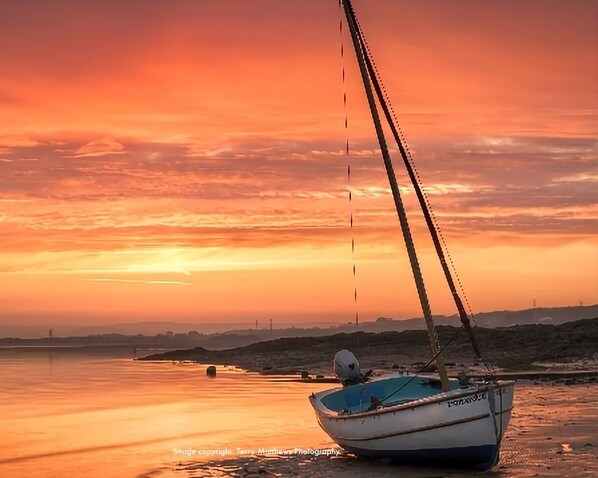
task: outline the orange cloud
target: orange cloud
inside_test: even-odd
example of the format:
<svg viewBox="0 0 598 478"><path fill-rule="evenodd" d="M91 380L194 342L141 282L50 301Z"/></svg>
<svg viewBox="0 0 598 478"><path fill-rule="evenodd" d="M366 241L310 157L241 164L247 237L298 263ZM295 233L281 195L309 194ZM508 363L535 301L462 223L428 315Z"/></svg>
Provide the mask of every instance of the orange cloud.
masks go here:
<svg viewBox="0 0 598 478"><path fill-rule="evenodd" d="M271 314L288 317L351 316L350 239L342 104L337 3L318 0L298 2L228 0L221 2L145 2L141 5L110 1L98 5L79 2L5 2L0 8L0 51L3 74L0 80L0 221L0 275L8 315L54 313L68 317L136 316L219 317ZM512 6L458 2L448 9L440 2L407 4L378 0L355 4L441 226L481 309L525 306L529 295L550 297L554 304L596 299L592 271L585 268L596 237L598 158L596 120L595 8L594 4L528 1ZM344 38L350 145L361 306L368 315L415 315L417 306L384 173L348 37ZM434 271L432 249L406 176L397 169L423 263ZM442 312L451 312L439 275L430 271L430 289ZM546 264L572 272L561 289ZM244 307L230 304L231 289Z"/></svg>

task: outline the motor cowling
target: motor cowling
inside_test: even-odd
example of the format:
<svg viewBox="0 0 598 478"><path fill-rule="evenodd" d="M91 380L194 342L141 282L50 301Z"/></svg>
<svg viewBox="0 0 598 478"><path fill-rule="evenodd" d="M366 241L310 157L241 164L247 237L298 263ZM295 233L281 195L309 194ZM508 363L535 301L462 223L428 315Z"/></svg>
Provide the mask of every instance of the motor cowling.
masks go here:
<svg viewBox="0 0 598 478"><path fill-rule="evenodd" d="M355 379L360 376L360 368L358 360L353 353L347 350L341 350L335 354L334 361L334 373L338 379L342 382L350 381Z"/></svg>

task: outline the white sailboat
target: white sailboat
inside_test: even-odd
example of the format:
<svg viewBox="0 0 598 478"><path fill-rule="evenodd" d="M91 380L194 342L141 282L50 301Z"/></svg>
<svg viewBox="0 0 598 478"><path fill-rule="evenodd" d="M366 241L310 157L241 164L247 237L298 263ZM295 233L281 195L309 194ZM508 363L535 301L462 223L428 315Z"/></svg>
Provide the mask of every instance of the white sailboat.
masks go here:
<svg viewBox="0 0 598 478"><path fill-rule="evenodd" d="M511 416L514 382L491 380L462 385L455 379L448 379L437 338L425 287L416 252L383 130L376 99L392 132L417 197L462 323L462 329L467 332L476 355L483 360L468 316L458 293L439 238L438 231L411 160L406 151L363 34L350 0L342 0L342 5L350 32L400 223L430 340L431 350L439 376L389 374L359 383L312 394L310 400L321 428L343 449L359 455L395 458L409 463L489 469L498 462L501 441Z"/></svg>
<svg viewBox="0 0 598 478"><path fill-rule="evenodd" d="M342 448L358 455L393 458L404 462L467 468L489 469L497 463L501 439L509 422L513 401L513 382L482 383L461 388L456 379L449 379L450 390L444 392L433 384L439 380L423 376L402 376L398 374L390 374L364 383L313 394L310 399L322 428ZM383 402L382 406L371 410L372 396ZM397 389L402 389L389 400L382 400Z"/></svg>

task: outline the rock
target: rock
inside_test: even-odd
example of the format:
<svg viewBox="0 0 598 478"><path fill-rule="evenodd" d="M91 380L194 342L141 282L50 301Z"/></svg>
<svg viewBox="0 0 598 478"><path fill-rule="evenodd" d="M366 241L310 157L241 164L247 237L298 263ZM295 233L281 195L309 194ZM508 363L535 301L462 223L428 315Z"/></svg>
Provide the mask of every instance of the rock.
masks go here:
<svg viewBox="0 0 598 478"><path fill-rule="evenodd" d="M306 371L302 371L301 374L301 378L304 379L309 379L310 377L308 372Z"/></svg>
<svg viewBox="0 0 598 478"><path fill-rule="evenodd" d="M273 473L266 469L266 467L262 465L260 465L258 469L258 475L261 476L274 476Z"/></svg>
<svg viewBox="0 0 598 478"><path fill-rule="evenodd" d="M212 365L210 366L208 366L206 370L206 375L209 377L216 377L216 366Z"/></svg>

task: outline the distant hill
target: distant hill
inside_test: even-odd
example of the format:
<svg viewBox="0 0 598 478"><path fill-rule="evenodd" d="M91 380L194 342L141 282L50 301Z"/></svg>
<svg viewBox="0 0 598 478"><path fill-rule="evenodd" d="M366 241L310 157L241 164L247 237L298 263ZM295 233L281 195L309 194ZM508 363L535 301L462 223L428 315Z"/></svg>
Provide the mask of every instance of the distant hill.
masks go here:
<svg viewBox="0 0 598 478"><path fill-rule="evenodd" d="M54 338L48 338L48 330L45 326L42 333L37 329L30 329L25 326L0 326L0 345L24 345L105 346L109 345L145 347L175 348L199 346L213 350L243 346L272 339L288 337L318 337L338 333L369 332L373 333L425 329L425 322L420 318L397 320L386 318L380 318L374 321L360 323L358 328L353 324L346 324L316 327L311 324L300 327L277 328L273 329L238 328L224 332L213 333L215 325L222 328L223 324L204 324L161 322L148 322L125 324L113 324L98 326L73 326L69 328L53 327ZM478 314L474 320L478 326L488 328L507 327L530 324L551 324L556 325L568 322L598 317L598 305L587 306L548 308L538 308L516 311L498 311ZM459 325L459 320L456 316L435 316L436 325ZM232 327L245 324L225 324ZM21 341L8 337L21 337ZM19 334L19 329L25 333Z"/></svg>
<svg viewBox="0 0 598 478"><path fill-rule="evenodd" d="M151 321L128 323L114 323L98 325L72 324L64 324L48 321L48 324L40 325L25 325L10 323L0 323L0 337L41 338L48 337L51 328L54 337L78 337L92 335L114 334L127 335L136 335L141 334L149 336L170 332L177 333L187 333L191 331L196 331L206 334L223 332L227 330L249 328L249 323L204 323L157 321Z"/></svg>
<svg viewBox="0 0 598 478"><path fill-rule="evenodd" d="M509 310L480 313L474 316L475 325L487 328L508 327L516 325L533 324L550 324L554 325L591 318L598 317L598 304L588 306L581 306L546 308L536 308L514 311ZM416 318L404 320L396 320L388 318L380 318L375 321L360 324L359 329L368 332L412 330L425 329L425 322L420 318ZM437 325L458 325L460 321L457 314L449 316L435 315L434 320ZM347 325L337 328L349 331L355 331L354 326Z"/></svg>

